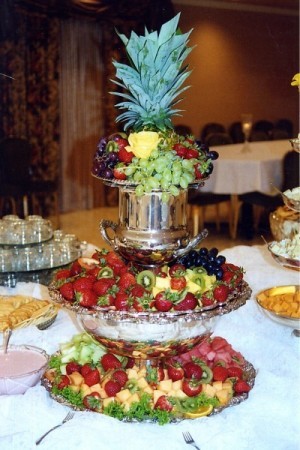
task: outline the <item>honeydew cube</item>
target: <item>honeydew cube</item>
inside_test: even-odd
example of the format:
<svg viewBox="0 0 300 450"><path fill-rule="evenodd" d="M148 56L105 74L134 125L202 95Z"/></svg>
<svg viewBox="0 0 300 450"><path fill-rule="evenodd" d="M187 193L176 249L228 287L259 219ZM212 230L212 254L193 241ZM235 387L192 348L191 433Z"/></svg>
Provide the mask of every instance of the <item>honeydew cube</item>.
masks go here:
<svg viewBox="0 0 300 450"><path fill-rule="evenodd" d="M79 386L84 382L84 377L78 372L76 371L69 375L68 374L71 384Z"/></svg>
<svg viewBox="0 0 300 450"><path fill-rule="evenodd" d="M153 393L153 401L155 405L159 397L162 397L160 396L165 395L165 392L162 391L157 389L158 390L154 390Z"/></svg>
<svg viewBox="0 0 300 450"><path fill-rule="evenodd" d="M171 379L166 379L168 380L163 380L159 382L158 387L158 389L165 392L166 393L170 392L172 389L172 385L173 383Z"/></svg>
<svg viewBox="0 0 300 450"><path fill-rule="evenodd" d="M116 394L117 399L122 403L126 402L131 396L131 393L129 389L125 389L123 390L122 390Z"/></svg>
<svg viewBox="0 0 300 450"><path fill-rule="evenodd" d="M128 369L127 373L128 379L136 379L138 378L138 374L137 370L133 369Z"/></svg>
<svg viewBox="0 0 300 450"><path fill-rule="evenodd" d="M229 394L228 390L222 389L218 391L217 390L216 395L217 397L220 402L221 405L223 405L227 404L230 398L230 394Z"/></svg>
<svg viewBox="0 0 300 450"><path fill-rule="evenodd" d="M180 390L178 389L182 389L182 380L176 380L178 381L174 381L172 385L172 389L175 391Z"/></svg>
<svg viewBox="0 0 300 450"><path fill-rule="evenodd" d="M222 390L223 386L223 385L222 381L214 381L213 383L213 387L214 387L216 391L218 391Z"/></svg>
<svg viewBox="0 0 300 450"><path fill-rule="evenodd" d="M216 391L215 387L214 387L209 384L203 384L202 391L204 393L210 398L212 398L216 395Z"/></svg>
<svg viewBox="0 0 300 450"><path fill-rule="evenodd" d="M140 398L138 394L139 393L135 393L133 394L129 397L127 401L130 405L135 402L139 402Z"/></svg>
<svg viewBox="0 0 300 450"><path fill-rule="evenodd" d="M108 397L104 399L103 400L103 407L107 407L110 403L115 401L115 397Z"/></svg>

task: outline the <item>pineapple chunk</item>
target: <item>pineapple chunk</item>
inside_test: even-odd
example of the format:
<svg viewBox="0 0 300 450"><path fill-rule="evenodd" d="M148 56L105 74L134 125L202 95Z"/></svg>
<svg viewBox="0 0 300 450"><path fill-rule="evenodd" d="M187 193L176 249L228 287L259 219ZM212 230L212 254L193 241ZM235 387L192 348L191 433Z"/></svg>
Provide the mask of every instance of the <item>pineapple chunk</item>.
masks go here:
<svg viewBox="0 0 300 450"><path fill-rule="evenodd" d="M209 384L203 384L202 391L204 393L210 398L213 398L216 394L216 389L212 386Z"/></svg>
<svg viewBox="0 0 300 450"><path fill-rule="evenodd" d="M131 393L129 389L125 389L123 390L122 390L116 394L116 398L122 403L126 402L131 396Z"/></svg>
<svg viewBox="0 0 300 450"><path fill-rule="evenodd" d="M148 386L143 389L144 392L149 394L152 395L153 393L153 388L152 390L151 386L148 385Z"/></svg>
<svg viewBox="0 0 300 450"><path fill-rule="evenodd" d="M174 390L175 394L174 396L177 398L182 399L187 397L187 395L180 389L179 389L175 391Z"/></svg>
<svg viewBox="0 0 300 450"><path fill-rule="evenodd" d="M146 367L142 367L137 373L138 379L139 379L146 376Z"/></svg>
<svg viewBox="0 0 300 450"><path fill-rule="evenodd" d="M222 405L226 405L228 402L230 398L230 395L228 391L229 390L223 389L216 391L216 395L221 404Z"/></svg>
<svg viewBox="0 0 300 450"><path fill-rule="evenodd" d="M223 383L223 387L222 389L226 390L230 393L228 394L233 394L233 385L231 381L227 381Z"/></svg>
<svg viewBox="0 0 300 450"><path fill-rule="evenodd" d="M157 389L158 390L154 390L153 393L153 401L155 405L157 401L160 396L165 395L165 392L162 391Z"/></svg>
<svg viewBox="0 0 300 450"><path fill-rule="evenodd" d="M135 393L131 395L127 400L127 401L130 405L135 402L139 402L140 398L138 394L139 393Z"/></svg>
<svg viewBox="0 0 300 450"><path fill-rule="evenodd" d="M149 385L146 379L144 378L146 377L143 377L139 378L137 383L140 388L143 389L147 388Z"/></svg>
<svg viewBox="0 0 300 450"><path fill-rule="evenodd" d="M137 370L133 369L128 369L127 373L128 379L136 379L138 378L138 374Z"/></svg>
<svg viewBox="0 0 300 450"><path fill-rule="evenodd" d="M82 383L80 387L80 391L83 398L84 397L92 392L91 389L87 384L83 383Z"/></svg>
<svg viewBox="0 0 300 450"><path fill-rule="evenodd" d="M69 375L68 376L70 380L71 384L78 386L80 386L84 381L84 377L78 372L76 371Z"/></svg>
<svg viewBox="0 0 300 450"><path fill-rule="evenodd" d="M160 290L164 290L168 288L170 288L170 277L165 277L165 278L157 276L156 277L155 288L159 288Z"/></svg>
<svg viewBox="0 0 300 450"><path fill-rule="evenodd" d="M180 389L182 389L182 380L178 380L174 382L173 381L172 388L175 392L176 391Z"/></svg>
<svg viewBox="0 0 300 450"><path fill-rule="evenodd" d="M78 393L80 390L81 386L80 385L76 385L72 384L68 387L70 387L70 389L76 393Z"/></svg>
<svg viewBox="0 0 300 450"><path fill-rule="evenodd" d="M170 392L172 389L172 385L173 383L171 379L167 379L169 380L164 380L160 381L158 385L158 389L165 392L166 393Z"/></svg>
<svg viewBox="0 0 300 450"><path fill-rule="evenodd" d="M110 403L115 401L115 397L108 397L104 399L103 400L103 407L105 407L109 405Z"/></svg>
<svg viewBox="0 0 300 450"><path fill-rule="evenodd" d="M218 391L222 390L223 386L223 385L222 381L214 381L213 384L212 384L216 391Z"/></svg>

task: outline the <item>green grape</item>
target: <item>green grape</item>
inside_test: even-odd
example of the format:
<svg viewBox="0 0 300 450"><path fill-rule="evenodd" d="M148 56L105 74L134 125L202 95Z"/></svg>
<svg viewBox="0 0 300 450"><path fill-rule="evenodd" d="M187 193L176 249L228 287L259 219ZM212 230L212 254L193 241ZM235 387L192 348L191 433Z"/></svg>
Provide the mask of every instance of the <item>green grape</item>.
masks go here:
<svg viewBox="0 0 300 450"><path fill-rule="evenodd" d="M171 180L168 180L164 178L162 178L161 183L161 188L164 190L168 190L170 186L171 182Z"/></svg>
<svg viewBox="0 0 300 450"><path fill-rule="evenodd" d="M174 196L178 196L179 194L179 190L176 186L172 185L171 185L169 189L170 193Z"/></svg>
<svg viewBox="0 0 300 450"><path fill-rule="evenodd" d="M163 203L167 203L169 199L170 195L168 192L162 192L162 194L161 198Z"/></svg>
<svg viewBox="0 0 300 450"><path fill-rule="evenodd" d="M142 196L144 193L144 187L142 185L138 185L135 190L137 196Z"/></svg>

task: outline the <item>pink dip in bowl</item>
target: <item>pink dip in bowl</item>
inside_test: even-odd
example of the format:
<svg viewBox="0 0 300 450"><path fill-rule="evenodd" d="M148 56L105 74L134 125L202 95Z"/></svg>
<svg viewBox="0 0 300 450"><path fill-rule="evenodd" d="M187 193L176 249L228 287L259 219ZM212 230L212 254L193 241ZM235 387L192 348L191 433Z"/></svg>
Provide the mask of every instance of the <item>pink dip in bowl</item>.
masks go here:
<svg viewBox="0 0 300 450"><path fill-rule="evenodd" d="M41 377L47 366L49 357L44 350L34 346L26 345L9 345L6 355L2 348L0 351L0 395L6 395L23 394L27 389L36 385L40 381Z"/></svg>

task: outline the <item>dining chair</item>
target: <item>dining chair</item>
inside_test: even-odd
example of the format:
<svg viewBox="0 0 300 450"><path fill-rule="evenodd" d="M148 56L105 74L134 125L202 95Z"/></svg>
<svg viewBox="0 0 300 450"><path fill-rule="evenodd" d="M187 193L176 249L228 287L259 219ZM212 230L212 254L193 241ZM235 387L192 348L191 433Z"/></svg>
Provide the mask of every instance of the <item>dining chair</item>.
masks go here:
<svg viewBox="0 0 300 450"><path fill-rule="evenodd" d="M210 122L212 123L208 123L203 126L200 135L200 139L202 143L204 143L207 136L212 133L225 133L226 131L225 126L222 125L222 124L215 122Z"/></svg>
<svg viewBox="0 0 300 450"><path fill-rule="evenodd" d="M204 142L207 146L211 147L212 146L218 146L232 144L233 142L230 136L230 135L225 132L214 132L216 133L212 133L208 134L204 140Z"/></svg>
<svg viewBox="0 0 300 450"><path fill-rule="evenodd" d="M0 143L0 177L1 181L0 194L2 209L8 203L11 207L12 212L25 217L29 214L30 207L32 213L37 213L42 215L41 204L42 198L47 199L52 195L57 225L59 225L59 217L58 180L37 180L33 179L31 162L32 156L32 149L28 140L23 138L13 137L6 137Z"/></svg>
<svg viewBox="0 0 300 450"><path fill-rule="evenodd" d="M266 133L269 138L270 139L272 131L274 127L274 123L268 120L262 119L263 120L259 120L255 121L252 127L252 132L262 132Z"/></svg>
<svg viewBox="0 0 300 450"><path fill-rule="evenodd" d="M193 134L192 131L191 127L187 125L183 124L179 124L174 126L174 131L178 134L184 136L188 136Z"/></svg>
<svg viewBox="0 0 300 450"><path fill-rule="evenodd" d="M275 196L256 191L251 192L239 195L236 200L236 204L232 204L232 212L233 216L232 221L232 229L231 234L234 239L236 237L239 218L239 213L242 205L244 205L244 212L247 207L247 217L244 217L244 225L248 232L249 228L253 226L253 230L257 230L260 222L262 212L266 210L270 212L283 204L282 196L279 194L275 195ZM299 177L300 157L299 153L292 151L288 151L283 158L282 164L283 182L281 188L282 192L288 189L292 189L299 186Z"/></svg>
<svg viewBox="0 0 300 450"><path fill-rule="evenodd" d="M229 134L231 138L233 143L242 143L245 141L245 137L242 128L242 123L239 121L235 122L234 122L229 126L228 130L228 134Z"/></svg>
<svg viewBox="0 0 300 450"><path fill-rule="evenodd" d="M286 132L288 136L288 140L289 139L294 137L293 131L294 133L294 129L293 122L289 119L285 118L281 118L276 121L274 127L277 130L282 130Z"/></svg>
<svg viewBox="0 0 300 450"><path fill-rule="evenodd" d="M231 196L226 194L217 194L202 192L201 188L197 189L189 189L188 194L188 217L192 220L193 226L193 235L195 236L204 228L205 220L205 212L209 206L214 206L214 216L216 227L217 232L220 232L220 207L221 203L227 203L227 210L229 229L231 228L231 201L230 203Z"/></svg>

